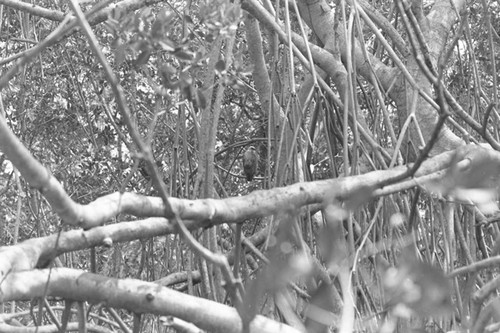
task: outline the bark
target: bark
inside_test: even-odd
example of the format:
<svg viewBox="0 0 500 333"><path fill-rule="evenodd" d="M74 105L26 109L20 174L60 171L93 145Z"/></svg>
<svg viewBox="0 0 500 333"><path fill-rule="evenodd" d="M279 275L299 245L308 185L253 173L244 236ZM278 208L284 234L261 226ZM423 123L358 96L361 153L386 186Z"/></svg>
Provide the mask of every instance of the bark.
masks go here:
<svg viewBox="0 0 500 333"><path fill-rule="evenodd" d="M447 152L424 162L413 178L403 182L377 189L377 185L407 171L407 166L388 170L370 172L364 175L303 183L298 183L285 187L262 191L255 191L245 196L217 200L213 199L192 200L173 198L169 199L171 205L189 229L199 229L223 223L240 223L249 219L263 217L291 210L295 210L306 205L323 204L325 200L342 202L347 201L355 194L371 192L373 198L405 190L447 177L446 168L452 161L457 162L454 152ZM152 218L142 221L124 222L86 230L75 230L40 238L34 238L20 243L16 246L0 247L0 280L9 272L33 269L37 267L46 267L54 258L63 253L98 246L110 246L114 243L124 242L178 232L177 226L164 218ZM105 198L107 210L115 212L124 207L139 206L148 206L148 216L162 216L164 208L161 198L143 197L133 194L122 194L116 193ZM478 160L482 164L500 163L500 153L467 145L464 154L460 155L464 162ZM88 210L95 210L91 203ZM462 178L470 178L470 175L463 175ZM111 214L109 218L113 218L118 214ZM467 153L466 149L471 149L471 153ZM484 162L485 156L488 162Z"/></svg>
<svg viewBox="0 0 500 333"><path fill-rule="evenodd" d="M327 50L328 45L324 48L311 44L307 44L310 50L315 63L330 76L335 83L342 99L346 96L347 88L347 75L345 67L342 64L338 54L333 54ZM254 0L247 0L241 6L249 12L261 22L269 28L276 32L281 42L288 46L288 39L282 28L276 23L275 19ZM368 144L381 164L385 165L382 155L388 158L388 154L378 145L365 122L363 117L357 117L357 125L361 134ZM292 32L292 38L294 53L300 60L305 67L309 69L309 64L303 54L307 54L307 46L302 37ZM329 96L333 99L340 108L344 108L342 100L330 90ZM349 112L350 121L353 122L353 113ZM330 88L323 85L322 86L328 92ZM386 76L389 74L384 72L380 74ZM355 126L352 122L350 126ZM329 22L323 22L325 25Z"/></svg>
<svg viewBox="0 0 500 333"><path fill-rule="evenodd" d="M36 297L60 297L77 301L87 301L94 304L104 303L108 306L130 310L137 314L147 313L177 317L193 324L200 328L214 332L241 332L242 326L240 317L236 309L219 303L181 293L153 283L130 279L116 279L67 268L51 268L53 269L37 270L26 272L11 273L7 275L0 286L0 302L6 302L12 300L30 300ZM285 324L279 323L262 316L257 316L250 324L250 332L281 332L298 333L299 331Z"/></svg>
<svg viewBox="0 0 500 333"><path fill-rule="evenodd" d="M220 50L222 45L223 36L218 36L212 48L206 73L204 79L204 92L207 102L207 106L201 110L201 116L200 123L204 126L200 126L200 130L198 157L198 170L194 193L200 197L204 198L213 196L213 166L215 147L215 139L216 129L218 125L220 110L214 107L212 102L214 93L214 87L217 87L217 80L215 74L215 64L219 61L221 54Z"/></svg>
<svg viewBox="0 0 500 333"><path fill-rule="evenodd" d="M251 60L253 65L252 72L255 87L257 91L263 114L267 114L268 122L270 136L272 149L276 155L274 158L274 164L277 171L275 182L278 186L294 182L293 177L284 177L285 173L288 156L288 147L292 147L293 134L290 128L291 127L283 109L279 103L272 86L264 56L262 45L261 31L259 25L259 21L255 19L252 15L247 15L245 21L246 32L249 54ZM281 141L281 134L284 129L284 139Z"/></svg>
<svg viewBox="0 0 500 333"><path fill-rule="evenodd" d="M314 1L304 0L298 2L302 17L325 46L323 50L311 44L311 49L315 62L331 76L342 97L346 89L346 70L342 62L347 60L347 51L343 24L335 25L334 12L325 1ZM356 64L359 74L370 82L370 71L374 72L386 91L390 91L390 96L396 103L400 118L398 123L403 124L412 111L411 107L414 94L412 85L405 83L400 68L386 66L378 59L372 55L365 59L358 43L354 50L353 60ZM423 32L435 65L437 59L446 45L449 31L457 19L453 5L459 11L464 5L464 1L457 1L452 5L447 1L437 1L427 17L419 17ZM438 118L438 113L429 103L418 97L415 113L418 124L421 128L424 139L430 138ZM413 84L429 96L433 95L433 87L418 65L414 54L403 52L408 70L414 80ZM435 155L462 145L463 141L446 126L442 129L432 152ZM250 11L263 22L267 21L265 13L256 14L260 10L254 4L243 7ZM305 53L305 49L299 37L292 39L301 51ZM411 130L411 139L415 144L420 141L416 131ZM379 15L371 13L371 17L376 17L379 25L384 26ZM398 42L401 38L394 35L392 28L390 32ZM368 10L373 11L371 7L364 5ZM389 90L393 86L397 88ZM395 80L399 83L394 85Z"/></svg>
<svg viewBox="0 0 500 333"><path fill-rule="evenodd" d="M420 19L420 28L424 36L433 65L437 67L438 59L444 50L452 25L456 22L457 18L455 11L450 1L436 1L431 11L427 16ZM390 94L391 98L395 101L398 109L399 119L399 124L403 124L408 116L412 113L412 106L414 102L417 107L415 113L423 138L426 139L430 138L439 117L438 113L429 103L418 96L416 103L414 100L415 96L414 91L403 79L400 74L399 79L400 84L395 85L396 89L392 90ZM418 64L414 54L409 54L405 59L409 73L415 79L416 85L429 96L433 96L434 92L432 85ZM442 130L432 152L434 155L457 147L464 144L463 140L456 135L446 126ZM419 137L414 126L410 128L412 141L420 146ZM454 4L459 12L465 2L460 1ZM421 48L417 51L422 52Z"/></svg>

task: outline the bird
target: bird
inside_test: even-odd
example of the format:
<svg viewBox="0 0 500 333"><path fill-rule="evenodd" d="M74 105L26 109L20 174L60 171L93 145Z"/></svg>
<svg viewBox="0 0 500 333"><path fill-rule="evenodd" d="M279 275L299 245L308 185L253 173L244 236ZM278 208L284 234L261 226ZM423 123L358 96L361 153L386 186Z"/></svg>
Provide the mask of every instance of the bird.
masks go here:
<svg viewBox="0 0 500 333"><path fill-rule="evenodd" d="M255 147L251 146L250 146L245 152L243 156L243 169L246 176L247 181L252 181L257 171L258 161L258 156Z"/></svg>

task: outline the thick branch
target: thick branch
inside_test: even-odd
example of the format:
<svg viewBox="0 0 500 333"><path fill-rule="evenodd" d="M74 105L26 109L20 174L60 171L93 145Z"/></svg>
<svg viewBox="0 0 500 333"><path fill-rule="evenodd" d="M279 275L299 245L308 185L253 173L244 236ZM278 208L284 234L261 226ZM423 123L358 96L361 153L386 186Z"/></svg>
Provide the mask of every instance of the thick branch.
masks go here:
<svg viewBox="0 0 500 333"><path fill-rule="evenodd" d="M24 12L53 21L61 22L64 18L66 14L60 11L52 9L48 9L37 5L26 2L13 0L0 0L0 5L4 5ZM160 2L160 0L125 0L117 3L113 4L102 10L90 19L89 24L94 25L102 22L107 19L111 11L117 8L125 12L129 12L147 6Z"/></svg>
<svg viewBox="0 0 500 333"><path fill-rule="evenodd" d="M240 317L234 308L215 302L181 293L153 283L130 279L116 279L67 268L55 268L14 273L7 275L0 285L0 303L12 300L30 300L36 297L50 296L81 301L87 301L95 304L104 303L111 307L127 309L136 313L148 313L162 315L170 315L190 322L203 329L214 332L242 332L242 326ZM250 324L250 332L284 332L297 333L298 331L287 325L274 321L262 316L257 316Z"/></svg>
<svg viewBox="0 0 500 333"><path fill-rule="evenodd" d="M401 167L393 170L376 171L359 176L305 183L299 183L286 187L262 191L255 191L248 195L218 200L213 199L193 200L170 198L171 204L189 229L196 229L226 222L242 222L249 219L272 215L283 211L292 210L311 204L322 204L326 202L347 200L354 195L371 188L374 196L385 195L422 185L425 181L414 180L377 190L377 184L405 172L407 168ZM176 224L163 218L151 218L142 221L124 222L91 229L86 231L76 230L41 238L31 239L17 245L0 248L0 281L8 272L32 269L36 267L44 267L57 256L63 253L98 246L109 246L115 242L124 242L178 232ZM127 193L122 195L115 193L97 200L86 206L81 206L83 211L91 212L101 219L105 216L114 216L120 212L129 214L133 212L151 216L162 216L164 210L161 198L141 196ZM445 168L456 155L455 152L448 152L424 162L414 176L435 180L432 174ZM500 161L500 154L494 151L487 151L495 157ZM463 158L469 158L470 154L465 154ZM483 149L477 147L472 149ZM443 173L437 177L442 177Z"/></svg>
<svg viewBox="0 0 500 333"><path fill-rule="evenodd" d="M0 5L4 5L30 14L36 16L45 18L54 21L62 21L65 15L63 12L56 10L48 9L28 2L12 0L0 0Z"/></svg>

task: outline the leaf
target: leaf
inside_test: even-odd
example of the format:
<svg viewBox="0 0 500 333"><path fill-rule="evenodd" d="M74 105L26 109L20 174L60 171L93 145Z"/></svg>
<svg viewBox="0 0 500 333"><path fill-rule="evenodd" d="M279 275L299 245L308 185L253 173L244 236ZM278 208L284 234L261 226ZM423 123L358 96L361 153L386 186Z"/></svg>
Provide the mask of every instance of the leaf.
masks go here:
<svg viewBox="0 0 500 333"><path fill-rule="evenodd" d="M241 16L241 6L233 4L226 9L226 15L225 15L231 22L235 22L239 20Z"/></svg>
<svg viewBox="0 0 500 333"><path fill-rule="evenodd" d="M204 93L199 89L197 89L196 92L196 103L200 109L205 109L207 105L207 102Z"/></svg>
<svg viewBox="0 0 500 333"><path fill-rule="evenodd" d="M497 191L494 189L486 189L488 188L478 189L456 188L450 193L454 198L464 201L469 201L475 204L482 213L487 215L492 214L498 211L499 209L496 201L497 197Z"/></svg>
<svg viewBox="0 0 500 333"><path fill-rule="evenodd" d="M162 38L163 34L163 25L161 21L160 20L156 20L153 24L151 28L151 35L154 41Z"/></svg>
<svg viewBox="0 0 500 333"><path fill-rule="evenodd" d="M406 317L415 314L423 316L431 316L448 314L451 309L451 288L450 283L441 269L419 260L413 255L406 251L399 259L400 265L397 267L391 267L387 269L383 275L383 283L386 294L389 299L387 306L391 307L393 314L402 317Z"/></svg>
<svg viewBox="0 0 500 333"><path fill-rule="evenodd" d="M208 33L210 34L206 35L205 40L206 42L211 43L215 40L215 38L213 34L212 33Z"/></svg>
<svg viewBox="0 0 500 333"><path fill-rule="evenodd" d="M114 51L116 65L118 66L122 64L125 61L126 57L126 45L124 44L120 44Z"/></svg>
<svg viewBox="0 0 500 333"><path fill-rule="evenodd" d="M368 202L372 195L374 188L371 186L366 185L362 185L355 189L354 189L344 203L344 207L348 210L354 210L358 208L360 206Z"/></svg>
<svg viewBox="0 0 500 333"><path fill-rule="evenodd" d="M147 63L150 57L151 53L149 50L145 50L140 53L135 62L136 66L141 66Z"/></svg>
<svg viewBox="0 0 500 333"><path fill-rule="evenodd" d="M497 152L477 146L470 145L465 148L457 149L456 153L449 168L447 175L449 186L453 187L468 188L489 188L498 186L498 177L500 173L500 160Z"/></svg>
<svg viewBox="0 0 500 333"><path fill-rule="evenodd" d="M498 152L475 145L468 145L457 149L448 169L442 180L427 185L428 189L444 196L449 195L459 200L470 201L482 207L481 210L488 211L496 210L492 203L496 200L495 196L498 191L500 184L500 156Z"/></svg>
<svg viewBox="0 0 500 333"><path fill-rule="evenodd" d="M168 64L167 64L160 66L160 73L165 76L169 76L175 74L177 72L175 68L175 67L172 66Z"/></svg>
<svg viewBox="0 0 500 333"><path fill-rule="evenodd" d="M194 24L193 20L192 20L191 16L187 15L184 15L184 19L187 24Z"/></svg>
<svg viewBox="0 0 500 333"><path fill-rule="evenodd" d="M186 71L184 71L179 74L179 80L182 86L190 86L193 84L193 80L189 73Z"/></svg>
<svg viewBox="0 0 500 333"><path fill-rule="evenodd" d="M158 41L159 46L165 51L170 52L174 52L175 50L175 43L174 43L169 39L164 39L160 41Z"/></svg>
<svg viewBox="0 0 500 333"><path fill-rule="evenodd" d="M348 218L349 212L337 203L333 203L326 206L323 211L324 217L326 223L319 234L318 246L322 257L327 264L328 268L331 272L337 273L341 270L347 267L348 252L347 247L346 240L344 236L344 232L343 221Z"/></svg>
<svg viewBox="0 0 500 333"><path fill-rule="evenodd" d="M218 61L215 65L215 70L220 73L222 72L226 69L226 65L225 61L221 59L221 60Z"/></svg>
<svg viewBox="0 0 500 333"><path fill-rule="evenodd" d="M157 21L158 21L162 22L164 27L168 27L171 24L172 20L175 16L173 12L166 8L162 8L164 9L161 9L159 13L158 12Z"/></svg>
<svg viewBox="0 0 500 333"><path fill-rule="evenodd" d="M181 49L178 49L173 52L173 55L180 60L191 61L193 58L193 54L187 52Z"/></svg>
<svg viewBox="0 0 500 333"><path fill-rule="evenodd" d="M110 48L115 49L123 45L124 43L123 44L123 39L119 37L117 37L112 41L111 46L112 47Z"/></svg>
<svg viewBox="0 0 500 333"><path fill-rule="evenodd" d="M140 9L138 13L138 17L142 18L143 19L148 17L151 16L152 12L152 11L151 7L146 7L141 9Z"/></svg>

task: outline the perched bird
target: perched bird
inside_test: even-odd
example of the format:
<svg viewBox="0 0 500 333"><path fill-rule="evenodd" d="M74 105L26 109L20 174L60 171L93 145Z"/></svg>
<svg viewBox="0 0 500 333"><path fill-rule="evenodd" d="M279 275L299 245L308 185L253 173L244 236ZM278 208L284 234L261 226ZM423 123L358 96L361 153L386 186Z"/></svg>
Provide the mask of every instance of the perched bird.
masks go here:
<svg viewBox="0 0 500 333"><path fill-rule="evenodd" d="M256 151L255 147L251 146L245 151L243 158L243 166L244 172L246 176L247 181L252 181L257 171L258 161L258 155Z"/></svg>

